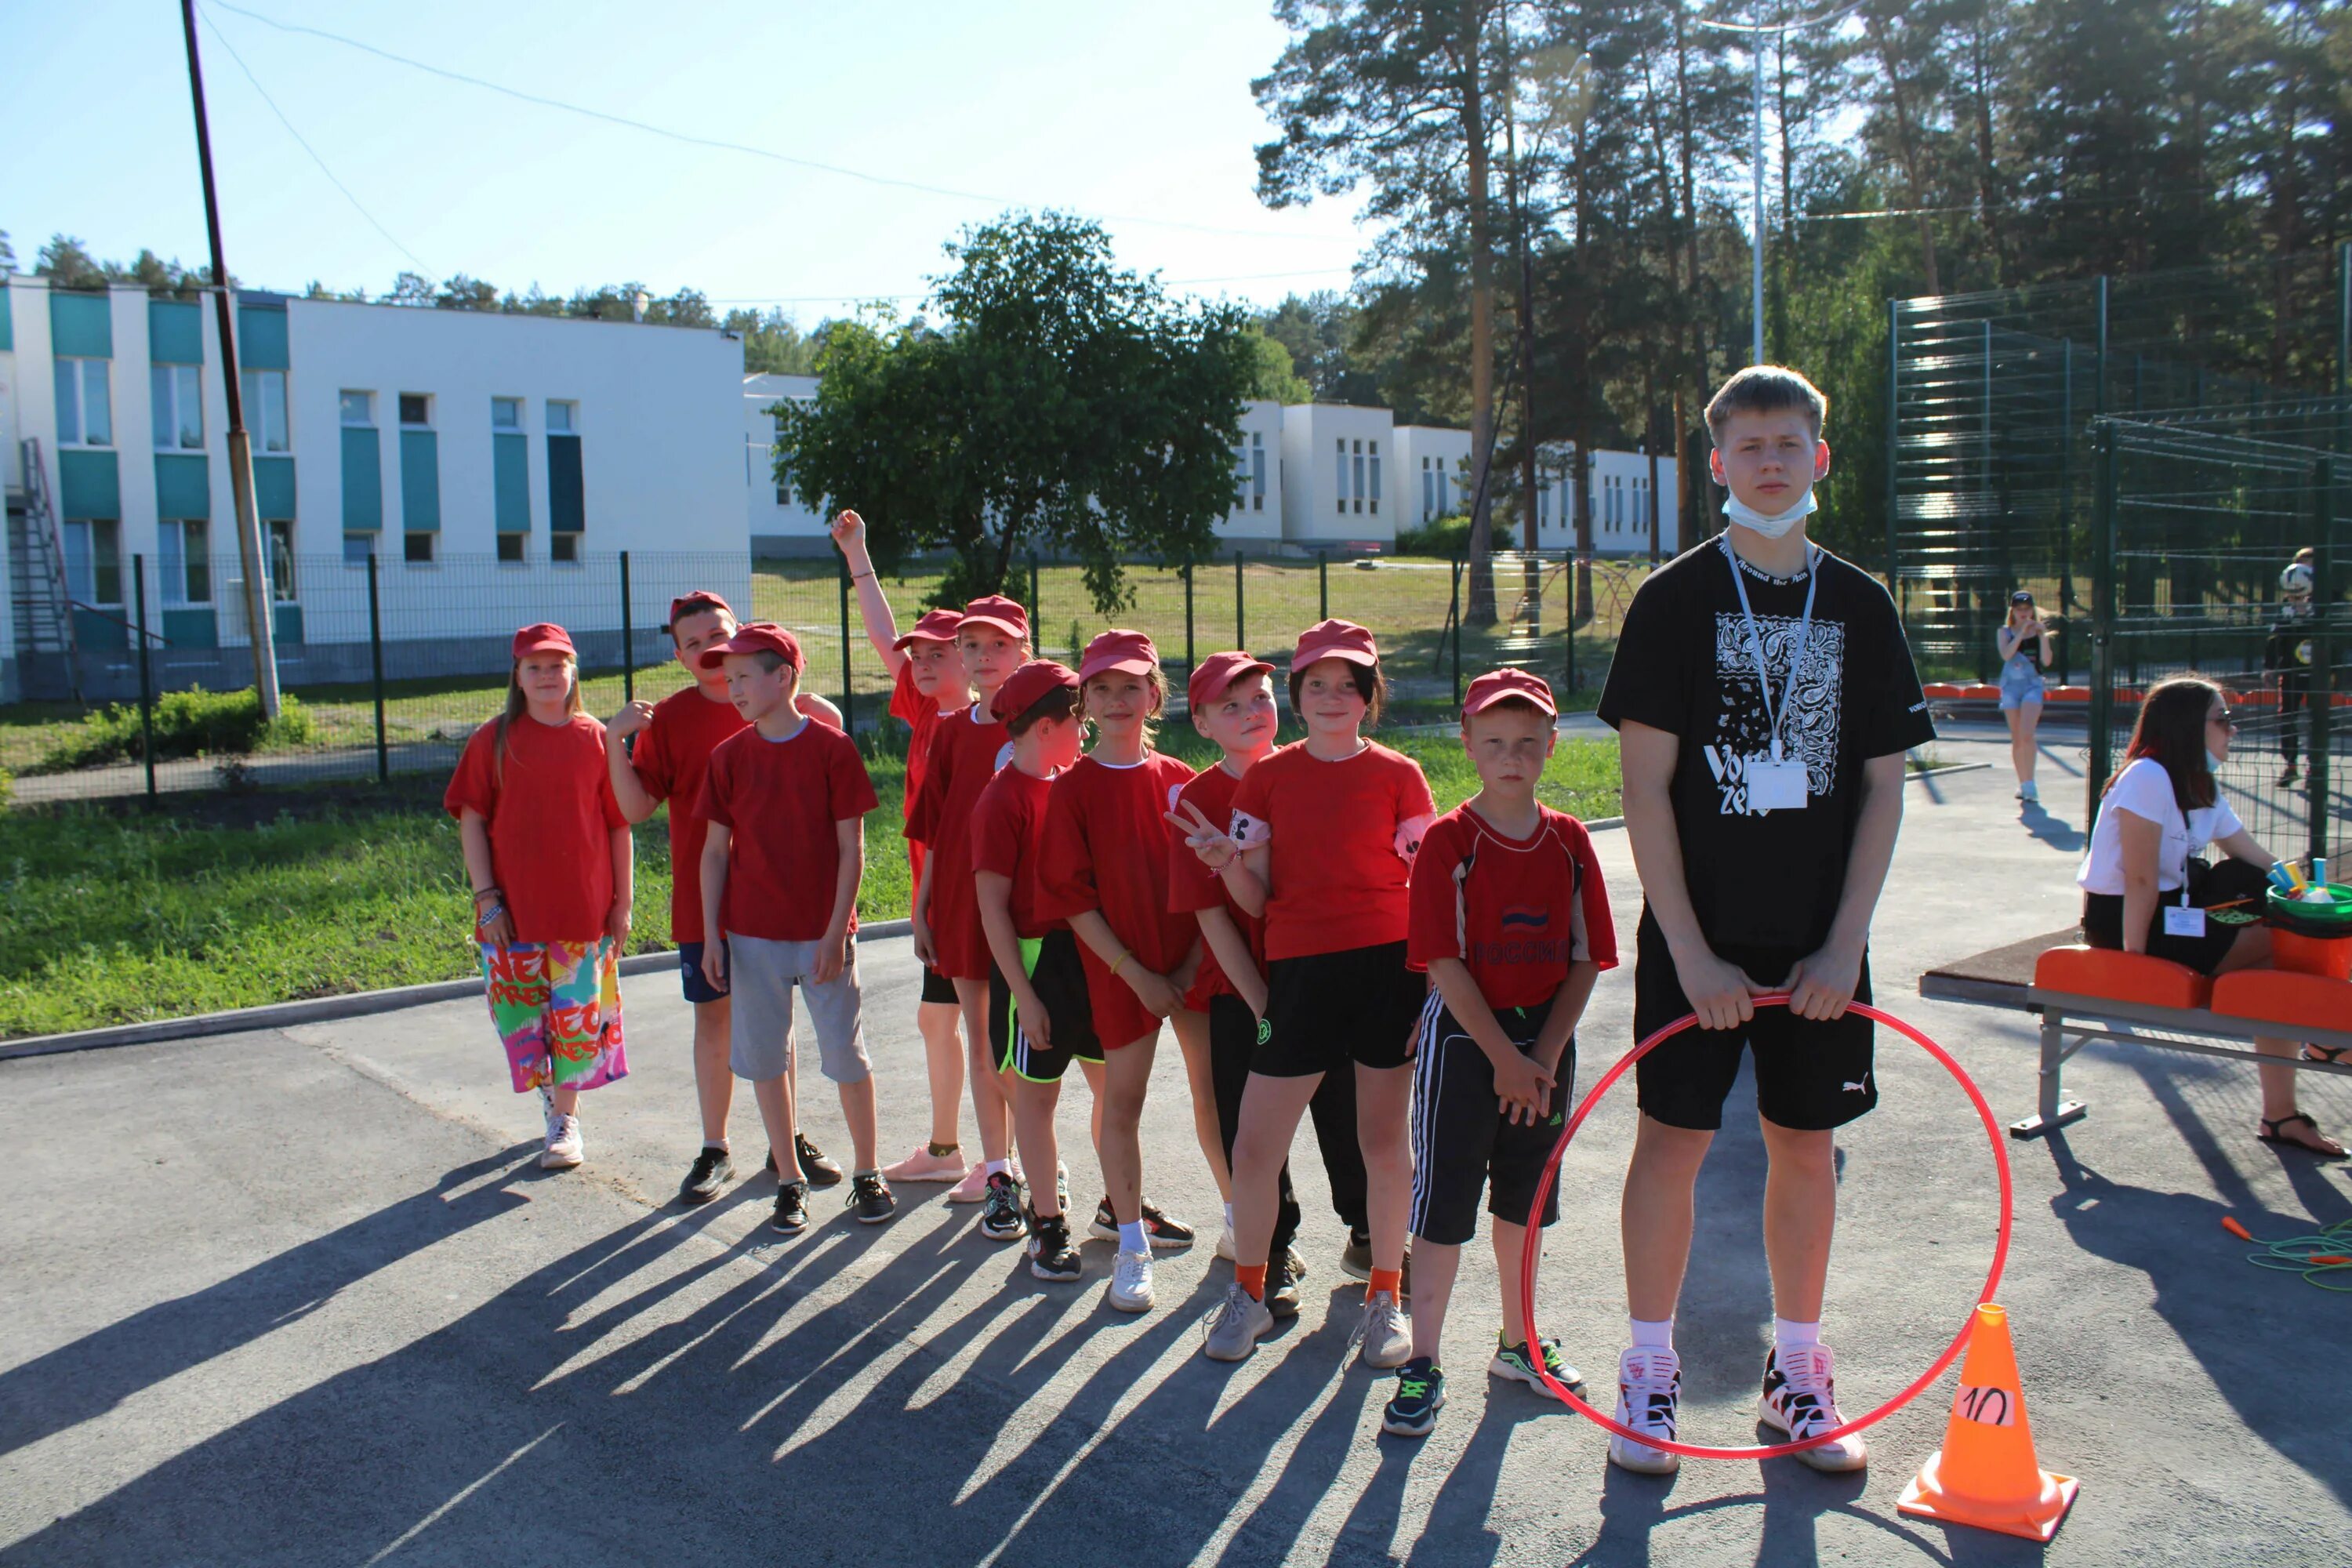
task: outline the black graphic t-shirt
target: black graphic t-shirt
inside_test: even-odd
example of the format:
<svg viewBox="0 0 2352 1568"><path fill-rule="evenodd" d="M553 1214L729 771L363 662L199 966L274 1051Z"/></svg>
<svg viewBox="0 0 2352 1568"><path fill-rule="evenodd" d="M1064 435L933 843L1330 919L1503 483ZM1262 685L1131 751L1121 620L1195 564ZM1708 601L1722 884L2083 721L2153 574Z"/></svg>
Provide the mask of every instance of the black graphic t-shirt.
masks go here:
<svg viewBox="0 0 2352 1568"><path fill-rule="evenodd" d="M1671 789L1689 896L1709 943L1811 952L1825 939L1835 916L1860 805L1862 763L1930 742L1935 731L1894 605L1876 580L1826 551L1815 551L1810 571L1820 574L1801 669L1790 670L1807 598L1808 574L1780 581L1741 564L1787 759L1805 766L1808 799L1804 810L1759 810L1750 803L1746 774L1751 760L1769 757L1770 724L1730 563L1719 537L1695 547L1650 575L1630 605L1598 710L1613 728L1630 721L1677 735L1681 743Z"/></svg>
<svg viewBox="0 0 2352 1568"><path fill-rule="evenodd" d="M2315 644L2312 619L2307 616L2299 616L2286 612L2273 626L2264 647L2264 670L2284 676L2288 689L2303 689L2308 685L2313 662Z"/></svg>

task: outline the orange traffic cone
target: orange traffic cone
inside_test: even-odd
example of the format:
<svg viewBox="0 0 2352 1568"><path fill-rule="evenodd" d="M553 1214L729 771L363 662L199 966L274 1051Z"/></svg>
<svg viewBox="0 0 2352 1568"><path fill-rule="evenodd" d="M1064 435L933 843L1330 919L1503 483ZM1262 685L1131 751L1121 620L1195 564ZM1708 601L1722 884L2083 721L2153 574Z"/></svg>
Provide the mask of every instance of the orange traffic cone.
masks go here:
<svg viewBox="0 0 2352 1568"><path fill-rule="evenodd" d="M1929 1458L1898 1500L1898 1511L2048 1542L2078 1494L2079 1482L2039 1468L2004 1309L1988 1302L1978 1307L1943 1448Z"/></svg>

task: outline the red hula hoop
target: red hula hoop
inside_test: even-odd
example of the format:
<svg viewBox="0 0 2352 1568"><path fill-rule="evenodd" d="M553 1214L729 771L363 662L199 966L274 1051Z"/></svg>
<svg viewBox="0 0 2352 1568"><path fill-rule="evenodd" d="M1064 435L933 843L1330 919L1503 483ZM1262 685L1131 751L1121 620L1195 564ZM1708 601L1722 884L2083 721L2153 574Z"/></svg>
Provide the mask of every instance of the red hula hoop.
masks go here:
<svg viewBox="0 0 2352 1568"><path fill-rule="evenodd" d="M1953 1339L1929 1368L1885 1404L1841 1426L1807 1439L1761 1446L1723 1447L1652 1439L1614 1420L1576 1396L1549 1371L1540 1356L1531 1357L1545 1385L1565 1404L1613 1434L1666 1452L1698 1458L1759 1459L1793 1455L1863 1430L1913 1400L1949 1367L1964 1349L1975 1320L1972 1310ZM1522 1307L1530 1342L1535 1342L1534 1289L1542 1237L1541 1214L1570 1142L1601 1097L1640 1059L1666 1040L1698 1024L1695 1013L1664 1026L1636 1045L1592 1086L1578 1105L1544 1168L1530 1210L1523 1261ZM1986 1283L1976 1304L1990 1302L1996 1293L2010 1246L2012 1217L2011 1175L2001 1128L1984 1096L1952 1056L1915 1026L1872 1006L1856 1001L1847 1010L1891 1027L1921 1047L1946 1068L1969 1097L1991 1143L1998 1179L2000 1213L1995 1248ZM1787 1005L1787 993L1754 996L1754 1006Z"/></svg>

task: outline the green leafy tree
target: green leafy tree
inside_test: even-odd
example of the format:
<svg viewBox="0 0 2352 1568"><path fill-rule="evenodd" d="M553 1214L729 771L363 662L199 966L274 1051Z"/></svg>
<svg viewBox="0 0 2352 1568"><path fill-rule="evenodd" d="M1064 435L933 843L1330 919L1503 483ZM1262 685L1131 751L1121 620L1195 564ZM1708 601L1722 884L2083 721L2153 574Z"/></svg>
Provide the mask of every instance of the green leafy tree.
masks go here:
<svg viewBox="0 0 2352 1568"><path fill-rule="evenodd" d="M1110 615L1130 602L1121 561L1133 553L1193 561L1213 548L1213 525L1231 509L1240 405L1255 384L1261 361L1237 308L1179 306L1151 279L1116 267L1107 233L1095 222L1050 213L1012 216L968 229L946 248L956 269L935 279L929 305L940 321L835 323L818 359L820 387L814 400L779 404L778 478L800 492L866 513L877 560L893 565L911 551L947 549L955 556L940 598L1001 591L1020 552L1044 547L1076 557L1097 608Z"/></svg>
<svg viewBox="0 0 2352 1568"><path fill-rule="evenodd" d="M1287 405L1312 402L1314 389L1297 374L1291 352L1281 342L1265 333L1261 328L1254 325L1245 330L1253 357L1253 379L1248 396L1258 399L1267 399Z"/></svg>

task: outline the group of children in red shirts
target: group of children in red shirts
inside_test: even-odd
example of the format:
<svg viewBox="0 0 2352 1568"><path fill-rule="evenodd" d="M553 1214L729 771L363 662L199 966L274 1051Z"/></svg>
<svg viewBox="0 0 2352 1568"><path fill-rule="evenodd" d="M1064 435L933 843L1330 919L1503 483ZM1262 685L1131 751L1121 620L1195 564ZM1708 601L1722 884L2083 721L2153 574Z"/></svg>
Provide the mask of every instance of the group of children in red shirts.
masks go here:
<svg viewBox="0 0 2352 1568"><path fill-rule="evenodd" d="M792 1047L797 991L856 1145L847 1205L870 1224L896 1211L892 1183L947 1182L989 1239L1022 1242L1040 1279L1083 1277L1055 1128L1061 1082L1074 1061L1088 1083L1103 1192L1085 1234L1115 1246L1108 1304L1136 1313L1154 1306L1153 1258L1194 1233L1147 1199L1139 1130L1163 1019L1181 1051L1199 1142L1225 1208L1217 1248L1234 1276L1204 1335L1209 1358L1237 1362L1300 1302L1299 1213L1286 1163L1301 1115L1312 1114L1347 1242L1339 1267L1368 1282L1357 1339L1364 1363L1400 1374L1383 1426L1425 1435L1444 1398L1438 1337L1483 1194L1492 1217L1504 1322L1490 1373L1538 1387L1581 1382L1553 1340L1531 1340L1520 1310L1524 1230L1575 1076L1575 1029L1600 972L1618 962L1609 900L1585 827L1536 798L1559 716L1541 678L1502 668L1472 680L1459 719L1480 791L1441 817L1417 763L1369 739L1389 689L1370 632L1328 619L1300 634L1287 666L1289 709L1304 738L1276 748L1276 666L1240 650L1210 654L1189 672L1189 720L1222 755L1200 773L1152 746L1171 694L1148 637L1108 630L1066 666L1034 657L1024 607L994 595L898 630L853 511L835 523L873 644L893 674L892 713L912 728L905 805L931 1116L928 1141L883 1166L858 988L855 915L873 785L835 710L798 686L804 661L793 635L698 592L672 605L668 629L696 684L600 726L582 714L572 644L551 625L519 632L506 713L472 737L446 795L462 826L485 976L516 1089L546 1098L546 1166L581 1163L578 1095L626 1073L615 964L630 922L629 826L667 801L682 978L691 1003L704 1142L680 1193L708 1202L735 1175L725 1131L733 1076L751 1079L778 1176L773 1228L803 1229L809 1189L843 1174L800 1131ZM1736 774L1724 813L1797 812L1823 789L1822 764L1783 725L1858 630L1815 624L1814 583L1845 566L1788 536L1826 458L1818 393L1727 387L1717 449L1736 452L1727 557L1745 628L1695 599L1682 628L1677 593L1716 590L1696 551L1646 586L1628 631L1719 647L1715 669L1641 686L1613 670L1602 716L1627 728L1628 816L1642 859L1698 856L1679 795ZM1758 1075L1773 1157L1804 1180L1831 1128L1870 1103L1867 1038L1822 1071L1861 1075L1839 1101L1787 1037L1832 1028L1867 979L1860 942L1893 835L1862 834L1868 901L1818 921L1822 945L1779 964L1800 990ZM1710 1030L1754 1026L1746 999L1778 951L1715 948L1712 868L1693 864L1681 899L1649 890L1640 1011L1699 1009ZM1636 1246L1634 1183L1628 1181L1629 1279L1638 1317L1620 1377L1619 1419L1670 1438L1679 1381L1669 1338L1680 1255ZM1687 1060L1643 1070L1643 1145L1669 1208L1679 1160L1696 1166L1731 1075L1695 1036ZM1833 1418L1814 1281L1811 1321L1788 1322L1767 1376L1768 1416L1794 1431ZM1754 648L1769 745L1751 755L1670 743L1697 731L1678 703L1740 707L1741 628ZM1765 596L1800 582L1804 624L1764 653L1743 572ZM1873 691L1871 745L1907 734L1916 678ZM1669 1468L1672 1456L1620 1439L1612 1455L1634 1468ZM969 1159L958 1133L967 1084L981 1149Z"/></svg>

